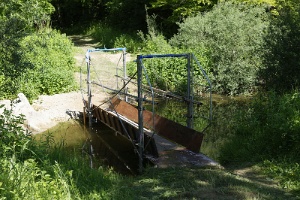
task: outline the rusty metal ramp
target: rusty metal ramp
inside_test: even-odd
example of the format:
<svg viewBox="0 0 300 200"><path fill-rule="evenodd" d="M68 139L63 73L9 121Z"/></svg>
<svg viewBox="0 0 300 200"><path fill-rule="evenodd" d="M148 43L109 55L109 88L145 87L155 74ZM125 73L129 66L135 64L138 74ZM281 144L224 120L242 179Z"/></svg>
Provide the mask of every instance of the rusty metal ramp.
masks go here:
<svg viewBox="0 0 300 200"><path fill-rule="evenodd" d="M139 136L138 131L138 126L134 123L120 115L119 114L112 111L103 109L94 105L92 107L93 112L92 113L95 118L100 121L113 130L117 133L123 136L129 140L134 144L132 145L137 145ZM144 134L145 144L144 148L145 154L150 155L156 158L158 157L158 153L154 138L150 135L149 131L144 130Z"/></svg>
<svg viewBox="0 0 300 200"><path fill-rule="evenodd" d="M160 116L144 109L143 114L143 121L144 127L153 131L157 134L167 139L185 147L189 150L198 153L200 149L203 138L203 133L201 133L182 125L168 119ZM128 103L117 98L113 98L112 103L110 108L114 110L118 113L124 116L133 122L138 123L138 111L135 107Z"/></svg>
<svg viewBox="0 0 300 200"><path fill-rule="evenodd" d="M154 134L151 136L155 143L158 154L158 157L154 156L152 157L148 154L147 158L151 160L157 167L182 166L180 167L189 166L219 166L219 164L208 157L200 153L199 152L203 138L204 134L197 131L181 125L168 119L155 114L149 111L145 110L143 112L143 116L145 132L148 132L148 137L154 130ZM137 108L126 102L118 98L114 98L110 107L110 109L115 111L121 115L125 117L131 121L137 124L138 120L138 112Z"/></svg>

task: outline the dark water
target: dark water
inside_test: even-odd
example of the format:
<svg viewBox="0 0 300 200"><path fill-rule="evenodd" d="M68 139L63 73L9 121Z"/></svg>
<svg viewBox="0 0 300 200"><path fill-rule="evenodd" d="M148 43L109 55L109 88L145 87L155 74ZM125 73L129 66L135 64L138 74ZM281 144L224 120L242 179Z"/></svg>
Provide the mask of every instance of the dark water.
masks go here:
<svg viewBox="0 0 300 200"><path fill-rule="evenodd" d="M117 171L124 174L136 174L138 170L138 155L135 153L133 145L128 139L121 135L117 134L105 125L100 123L93 123L93 127L89 128L85 126L79 121L71 121L67 122L61 123L45 132L34 137L40 138L50 133L54 141L58 143L62 141L64 142L65 147L84 149L86 153L93 154L93 168L103 164L112 167ZM230 134L230 119L239 108L239 104L230 103L230 99L219 97L215 97L213 111L213 120L211 124L208 120L199 116L208 115L208 107L204 100L204 105L194 107L194 112L195 116L194 121L194 129L200 132L206 127L208 126L204 133L204 140L201 147L200 152L208 156L217 161L220 153L220 149ZM154 109L155 113L186 126L187 122L186 113L187 115L187 104L175 100L170 99L166 100L159 100ZM151 105L146 105L145 109L152 111ZM151 163L145 163L146 165Z"/></svg>
<svg viewBox="0 0 300 200"><path fill-rule="evenodd" d="M67 122L60 123L54 127L42 133L35 135L35 139L41 139L48 135L51 135L51 140L55 143L59 144L63 142L65 148L76 148L83 151L91 156L91 163L92 167L98 167L101 165L105 165L111 167L116 171L123 174L136 174L138 169L138 157L134 150L132 143L123 136L117 134L113 131L103 124L99 123L93 123L93 127L91 128L85 126L79 121L71 121Z"/></svg>
<svg viewBox="0 0 300 200"><path fill-rule="evenodd" d="M217 161L218 161L221 150L222 152L222 147L227 141L232 131L234 121L234 117L238 112L241 108L245 106L247 102L249 102L250 98L245 96L235 97L231 97L219 95L212 95L212 120L210 121L204 118L209 116L209 98L200 98L197 100L203 103L201 106L194 105L194 119L193 128L201 133L204 129L204 139L201 146L200 152L204 154ZM185 126L187 125L187 103L179 101L172 99L162 99L155 105L154 109L155 113L174 121L181 124ZM147 104L146 109L152 111L152 106Z"/></svg>

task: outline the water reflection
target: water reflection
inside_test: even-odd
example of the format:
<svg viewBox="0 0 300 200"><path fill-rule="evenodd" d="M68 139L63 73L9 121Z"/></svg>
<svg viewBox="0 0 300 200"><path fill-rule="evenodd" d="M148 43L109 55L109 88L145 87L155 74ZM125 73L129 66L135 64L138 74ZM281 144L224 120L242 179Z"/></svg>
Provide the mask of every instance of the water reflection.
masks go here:
<svg viewBox="0 0 300 200"><path fill-rule="evenodd" d="M64 149L77 149L85 154L89 155L91 159L91 166L94 168L100 167L101 165L105 165L111 167L116 171L123 174L136 174L138 170L138 156L135 152L132 143L128 139L121 135L117 134L112 130L105 125L99 122L94 121L93 126L90 128L84 125L79 121L70 121L66 122L60 123L54 127L42 133L35 135L35 139L42 141L45 141L45 138L50 138L52 146L56 144L59 145L63 144ZM145 165L150 164L149 162L146 162Z"/></svg>

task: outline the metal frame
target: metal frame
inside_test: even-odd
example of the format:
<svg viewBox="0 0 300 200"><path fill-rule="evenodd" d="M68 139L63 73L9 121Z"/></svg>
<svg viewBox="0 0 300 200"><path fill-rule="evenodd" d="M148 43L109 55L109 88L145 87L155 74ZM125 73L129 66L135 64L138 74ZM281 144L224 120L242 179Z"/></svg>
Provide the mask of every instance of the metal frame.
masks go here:
<svg viewBox="0 0 300 200"><path fill-rule="evenodd" d="M154 58L158 58L175 57L173 58L183 57L187 59L187 83L188 81L187 95L188 99L187 100L188 104L187 108L188 112L187 121L187 127L192 129L193 127L194 116L193 109L193 98L194 96L192 87L193 83L192 70L193 72L192 59L196 62L202 73L208 83L210 92L209 105L210 103L209 119L211 122L212 118L212 93L211 95L212 87L211 82L201 65L194 55L190 53L184 54L165 54L143 55L137 55L137 72L138 94L138 113L139 139L138 143L139 147L139 172L142 173L143 169L143 164L144 142L144 138L143 115L143 102L144 100L142 91L143 87L142 83L143 73L144 70L149 85L152 93L152 101L154 97L153 89L149 81L147 73L142 61L144 59ZM154 110L153 108L153 117L154 115ZM153 104L152 104L154 109L154 104Z"/></svg>
<svg viewBox="0 0 300 200"><path fill-rule="evenodd" d="M206 80L208 82L210 99L210 103L209 120L212 121L212 94L211 96L212 87L211 83L208 77L199 62L194 55L190 53L185 54L165 54L143 55L137 55L137 70L138 102L138 142L138 147L137 149L139 157L139 172L142 173L143 169L143 159L145 149L144 142L145 140L144 135L143 112L143 101L145 101L143 94L143 86L142 84L143 74L145 75L149 85L148 87L151 89L152 96L153 116L154 116L154 94L153 89L150 82L145 68L142 61L143 59L158 58L164 58L169 57L178 58L182 57L187 59L187 81L188 85L187 92L187 108L188 113L187 118L187 127L193 129L194 117L193 106L194 100L193 87L193 70L192 61L194 60L197 64ZM127 79L126 68L126 48L115 48L111 49L88 49L86 53L87 73L87 92L88 98L86 111L87 111L89 119L89 127L92 127L92 99L91 86L92 82L90 79L90 65L91 67L90 58L90 53L99 51L100 52L119 51L123 51L123 79L124 87ZM124 89L125 101L127 101L127 92L125 87ZM153 118L154 123L154 117Z"/></svg>
<svg viewBox="0 0 300 200"><path fill-rule="evenodd" d="M87 65L87 96L88 94L87 108L86 108L89 118L89 127L93 126L92 125L92 101L91 86L92 82L90 79L90 68L91 64L90 62L91 60L90 53L95 52L107 52L118 51L122 51L123 53L123 83L125 86L125 80L127 79L126 68L126 48L120 48L102 49L96 48L98 49L88 49L86 53L85 58ZM126 88L125 91L125 99L127 99L126 92ZM118 79L117 82L118 84Z"/></svg>

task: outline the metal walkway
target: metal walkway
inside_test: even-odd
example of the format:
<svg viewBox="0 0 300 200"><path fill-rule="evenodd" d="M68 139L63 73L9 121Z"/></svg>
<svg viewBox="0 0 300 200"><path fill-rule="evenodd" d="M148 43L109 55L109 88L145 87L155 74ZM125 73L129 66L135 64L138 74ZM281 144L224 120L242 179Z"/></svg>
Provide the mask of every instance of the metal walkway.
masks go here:
<svg viewBox="0 0 300 200"><path fill-rule="evenodd" d="M133 77L128 78L126 74L126 48L115 48L113 49L100 49L88 50L86 54L87 72L87 101L83 98L85 107L84 116L88 117L89 127L92 127L92 118L101 122L118 134L122 136L131 142L139 161L139 173L143 171L145 161L149 160L156 166L161 167L173 165L178 166L196 165L197 166L216 165L218 164L204 155L199 153L204 134L203 133L210 124L212 117L211 84L206 74L193 54L174 54L137 56L137 70L134 76L136 75L137 89L137 94L132 94L128 93L128 85ZM166 118L158 115L154 113L154 89L151 84L142 61L143 59L160 58L166 58L182 58L187 60L186 71L187 69L187 92L186 96L174 96L186 103L187 107L187 127ZM107 52L116 50L122 51L123 59L123 87L119 89L117 79L117 88L115 89L108 87L101 83L97 72L99 83L91 80L91 62L90 53L95 52ZM195 84L193 81L194 74L192 63L193 60L198 65L199 69L208 85L201 85L205 90L209 90L208 114L205 118L209 123L200 132L193 129L194 115L194 103L198 106L203 104L201 102L195 101L193 93ZM105 108L101 108L102 104L97 106L92 103L92 84L108 89L117 93L108 99L109 107ZM143 93L146 88L150 92L152 105L152 112L144 109L143 105L144 101L150 101L145 99ZM127 102L128 97L133 97L138 104L137 108ZM117 97L119 93L124 95L124 101ZM142 84L145 79L148 85ZM117 72L116 77L120 78Z"/></svg>

